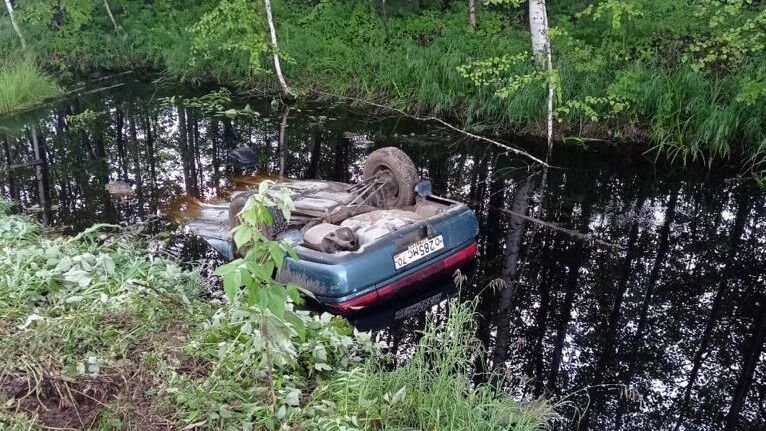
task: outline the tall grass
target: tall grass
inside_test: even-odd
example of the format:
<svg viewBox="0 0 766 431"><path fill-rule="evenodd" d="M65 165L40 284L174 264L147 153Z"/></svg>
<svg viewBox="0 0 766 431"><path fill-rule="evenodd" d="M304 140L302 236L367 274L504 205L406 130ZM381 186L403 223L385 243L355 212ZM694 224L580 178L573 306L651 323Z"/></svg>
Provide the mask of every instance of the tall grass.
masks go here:
<svg viewBox="0 0 766 431"><path fill-rule="evenodd" d="M12 61L0 65L0 114L2 114L32 106L39 103L45 99L59 94L59 89L51 78L41 71L35 63L30 58L19 61Z"/></svg>
<svg viewBox="0 0 766 431"><path fill-rule="evenodd" d="M336 409L334 416L324 417L316 423L317 429L351 429L380 430L507 430L528 431L541 429L550 422L553 412L549 404L543 401L520 402L488 384L472 384L475 359L483 355L480 342L474 338L474 305L453 300L449 305L449 316L441 325L431 317L409 363L390 371L374 361L367 365L342 374L336 381L321 388L314 395L315 400L331 400Z"/></svg>

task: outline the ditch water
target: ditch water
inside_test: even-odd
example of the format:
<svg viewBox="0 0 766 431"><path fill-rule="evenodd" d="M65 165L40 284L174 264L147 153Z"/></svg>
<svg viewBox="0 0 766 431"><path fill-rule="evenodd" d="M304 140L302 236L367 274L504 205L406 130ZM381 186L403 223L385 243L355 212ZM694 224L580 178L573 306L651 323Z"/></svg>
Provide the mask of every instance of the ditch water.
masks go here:
<svg viewBox="0 0 766 431"><path fill-rule="evenodd" d="M470 203L480 220L480 257L459 293L460 299L478 301L477 338L486 346L488 362L504 368L507 389L524 400L545 395L559 402L557 410L565 417L557 428L587 430L766 430L766 191L725 172L725 168L683 171L657 166L640 157L609 156L580 149L556 149L548 175L483 143L450 133L442 128L383 112L331 103L304 103L287 110L263 100L248 100L256 115L241 110L246 102L191 92L169 85L128 82L108 90L77 96L30 112L0 119L0 184L3 194L65 234L79 231L95 222L130 224L188 209L188 195L207 201L224 200L232 189L245 186L257 174L348 181L359 179L365 154L386 144L404 148L438 194ZM425 321L417 306L406 311L413 316L390 322L379 332L399 358L406 358ZM215 251L177 227L169 231L170 252L209 268L218 262ZM229 150L248 144L258 155L256 170L243 171L227 163ZM130 196L113 197L104 189L109 180L131 183ZM423 306L443 315L447 304L432 301ZM524 213L544 223L528 221Z"/></svg>

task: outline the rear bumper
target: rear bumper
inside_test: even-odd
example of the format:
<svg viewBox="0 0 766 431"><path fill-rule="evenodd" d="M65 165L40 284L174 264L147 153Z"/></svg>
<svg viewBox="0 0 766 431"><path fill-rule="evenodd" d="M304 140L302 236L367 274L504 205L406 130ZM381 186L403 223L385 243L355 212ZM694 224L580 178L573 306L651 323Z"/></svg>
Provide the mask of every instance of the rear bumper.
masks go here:
<svg viewBox="0 0 766 431"><path fill-rule="evenodd" d="M335 303L319 301L338 314L351 314L390 299L397 295L403 289L422 282L430 278L456 269L475 259L479 247L475 241L446 256L442 256L437 260L430 263L426 266L393 281L382 285L374 290L363 293L358 296Z"/></svg>

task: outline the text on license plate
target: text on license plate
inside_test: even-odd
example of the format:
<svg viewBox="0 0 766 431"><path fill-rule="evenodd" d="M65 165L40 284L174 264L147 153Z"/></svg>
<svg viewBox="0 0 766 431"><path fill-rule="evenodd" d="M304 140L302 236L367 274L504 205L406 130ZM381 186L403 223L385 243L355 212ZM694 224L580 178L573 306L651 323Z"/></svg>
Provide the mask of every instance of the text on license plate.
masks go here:
<svg viewBox="0 0 766 431"><path fill-rule="evenodd" d="M397 270L421 259L435 252L444 248L444 243L442 235L439 235L432 238L423 239L412 244L404 251L393 256L394 263Z"/></svg>

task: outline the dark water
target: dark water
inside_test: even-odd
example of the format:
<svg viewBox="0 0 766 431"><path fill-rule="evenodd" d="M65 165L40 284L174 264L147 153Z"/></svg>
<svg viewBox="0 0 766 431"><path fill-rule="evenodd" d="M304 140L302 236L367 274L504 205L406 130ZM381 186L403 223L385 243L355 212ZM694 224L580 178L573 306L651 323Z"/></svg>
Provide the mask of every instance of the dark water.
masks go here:
<svg viewBox="0 0 766 431"><path fill-rule="evenodd" d="M130 83L115 89L74 98L37 111L0 120L3 159L0 177L3 193L65 232L77 231L96 221L133 223L170 212L179 196L189 194L208 200L224 197L252 173L351 181L359 177L365 154L382 145L399 145L411 155L424 177L430 178L437 193L471 203L481 221L480 258L476 269L459 294L466 299L479 298L478 337L488 348L488 363L477 366L507 368L506 387L521 398L552 397L564 417L558 426L565 429L623 430L766 430L766 243L764 190L724 173L724 168L676 173L638 158L614 157L568 149L554 151L553 162L558 168L544 174L520 161L499 154L492 148L417 122L356 107L313 103L272 110L267 101L249 101L260 115L231 118L209 111L189 94L176 88ZM405 357L424 321L417 315L392 325L381 333L398 353ZM215 253L179 230L172 232L175 252L185 259L205 258L210 266ZM256 171L244 172L226 162L229 149L247 143L260 155ZM103 187L110 180L130 181L134 186L134 196L113 200ZM6 167L34 161L33 128L46 165ZM224 108L243 108L244 101L223 102ZM526 221L524 214L544 221L546 225Z"/></svg>

